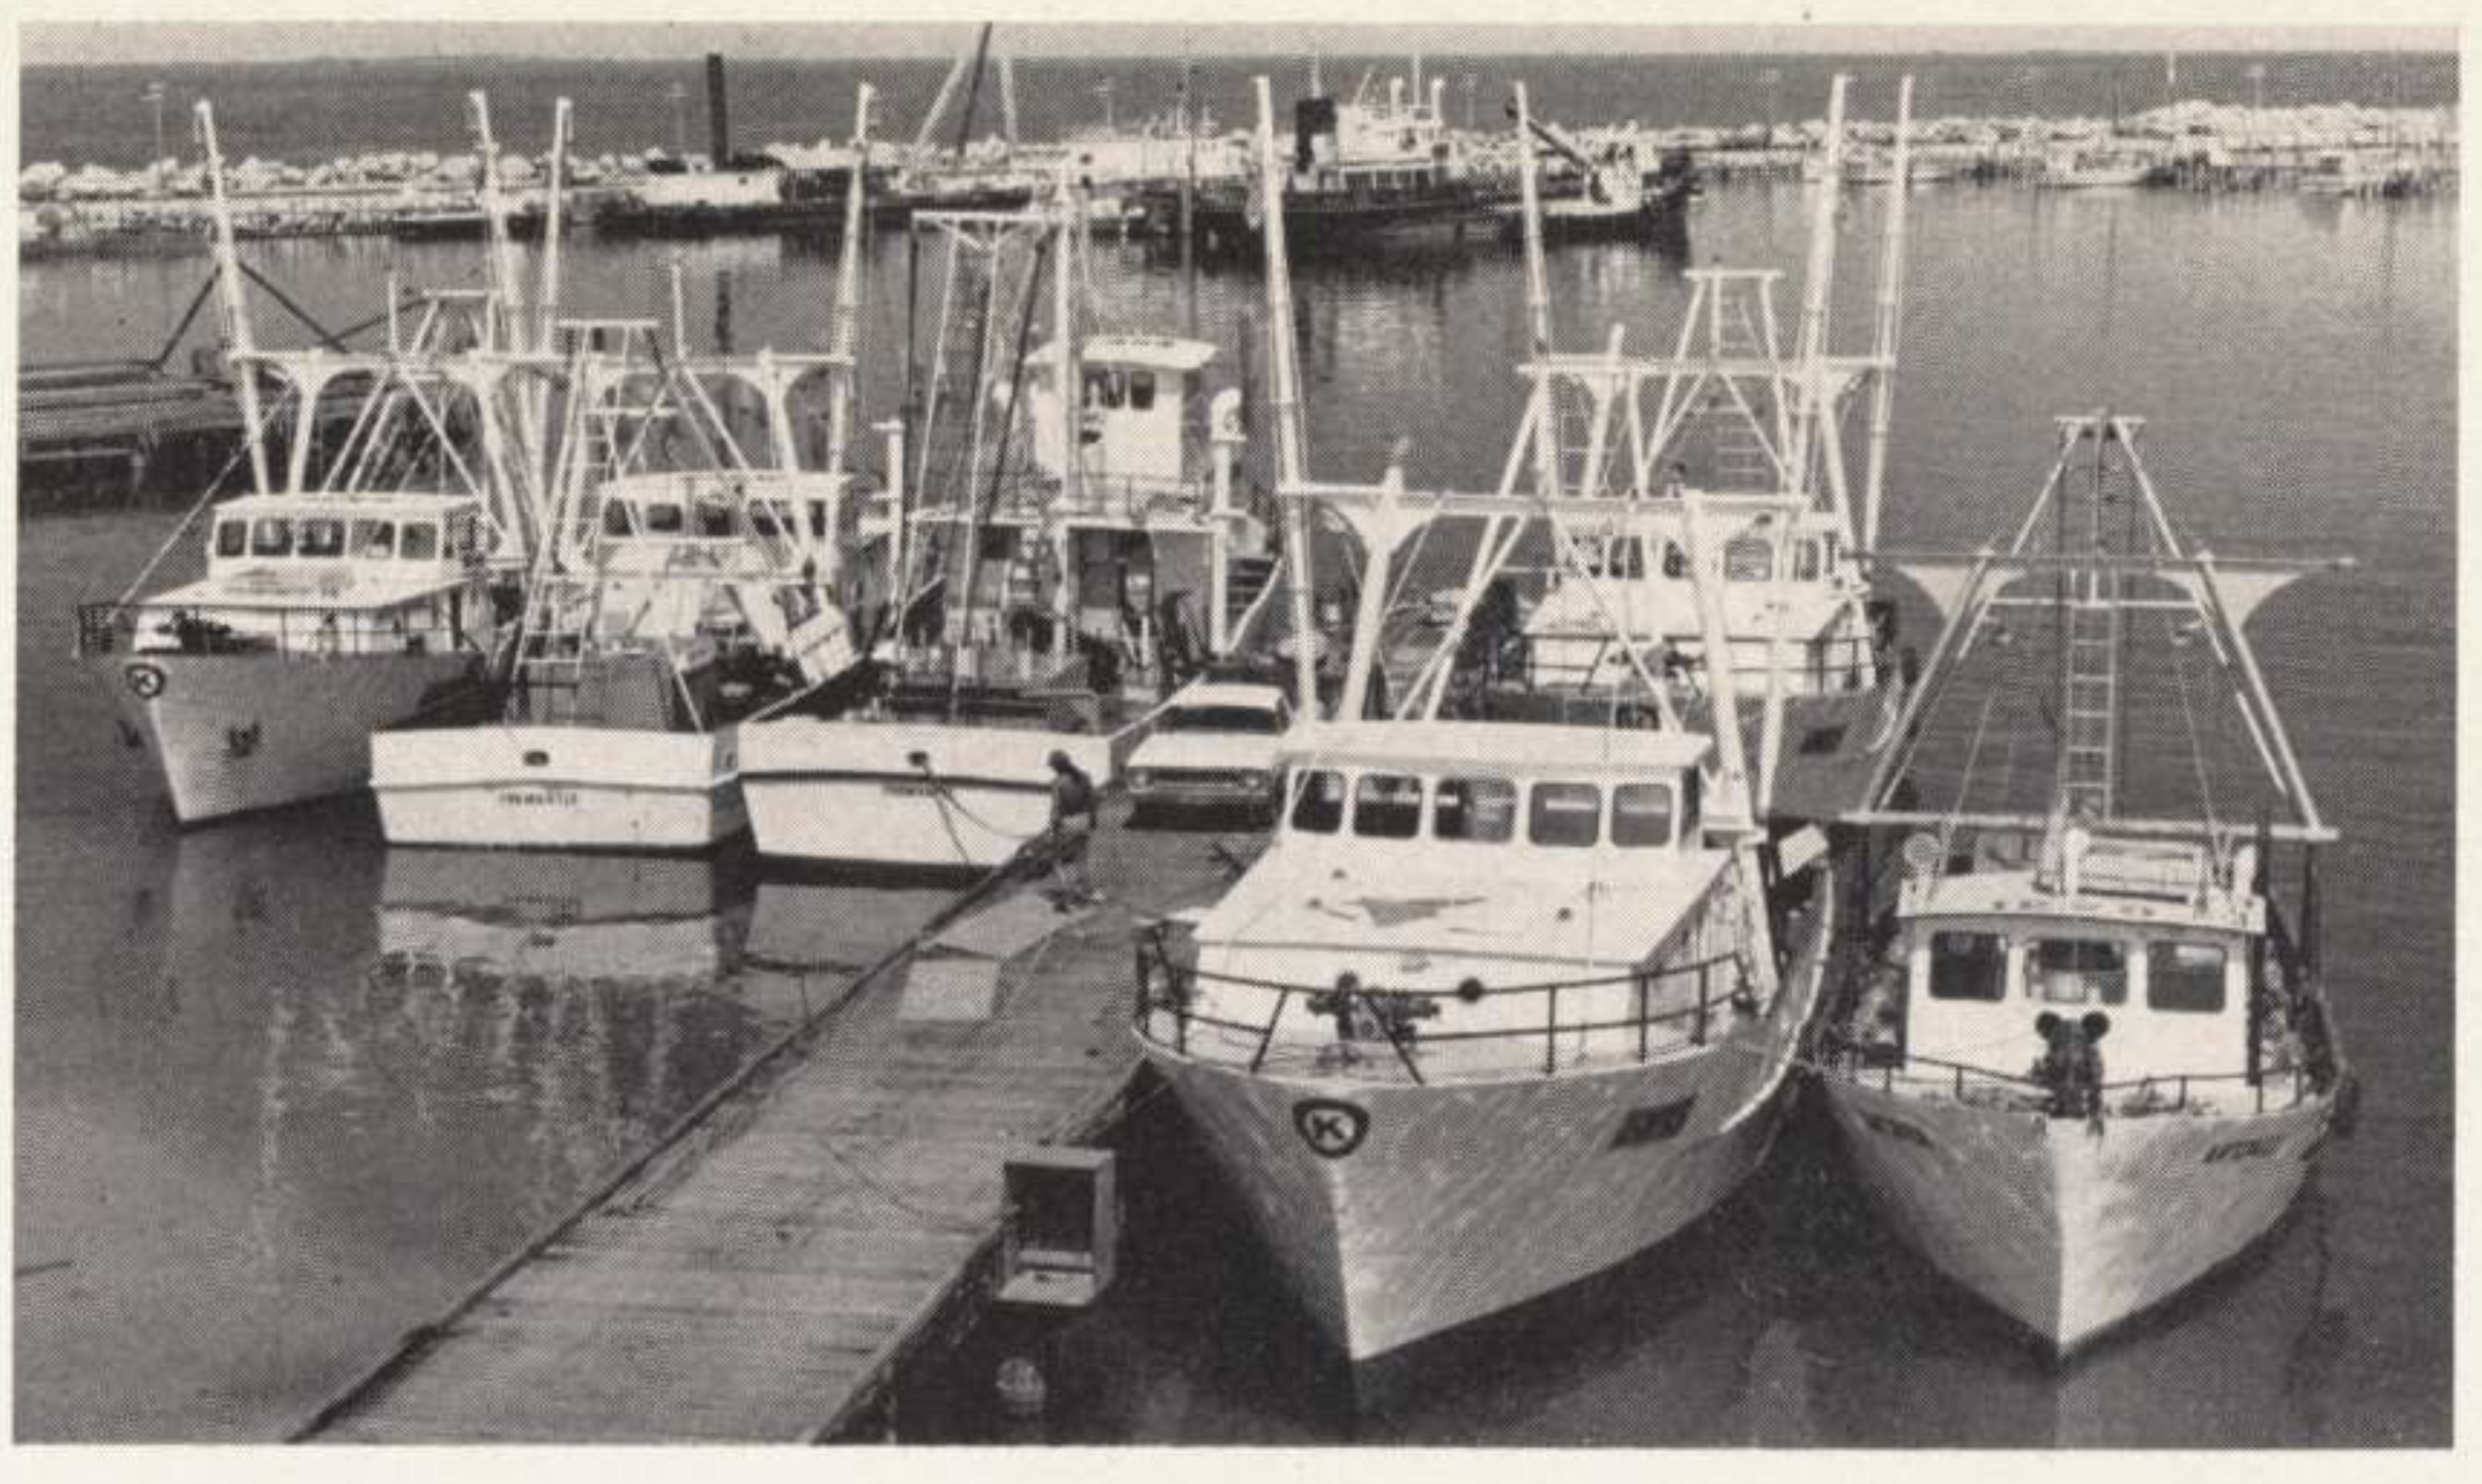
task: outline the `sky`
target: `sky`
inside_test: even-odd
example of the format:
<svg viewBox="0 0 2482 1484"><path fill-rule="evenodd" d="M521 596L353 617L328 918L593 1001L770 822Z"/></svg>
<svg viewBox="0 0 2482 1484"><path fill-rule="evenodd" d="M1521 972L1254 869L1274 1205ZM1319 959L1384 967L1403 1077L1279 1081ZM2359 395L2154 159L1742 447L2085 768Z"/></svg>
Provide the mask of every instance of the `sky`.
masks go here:
<svg viewBox="0 0 2482 1484"><path fill-rule="evenodd" d="M990 0L962 8L916 0L903 8L911 13L1000 12L1001 42L1019 55L1249 55L1396 51L1414 46L1444 55L1586 53L2163 50L2264 52L2376 49L2454 50L2457 33L2446 25L2277 23L2322 10L2272 0L2249 7L2260 21L2247 26L1858 24L1836 15L1877 16L1894 8L1813 1L1812 6L1743 4L1735 13L1785 17L1774 23L1731 26L1595 24L1607 4L1528 0L1528 24L1344 25L1302 20L1202 25L1005 22L1012 0ZM904 24L680 23L660 18L686 8L613 0L595 7L597 16L648 17L594 24L440 19L401 23L126 21L44 17L145 14L143 8L108 1L72 7L34 0L19 38L21 63L49 66L494 55L672 59L716 50L737 55L913 57L953 55L974 39L973 20ZM2324 13L2406 20L2442 13L2429 7L2376 0L2349 11L2325 6ZM421 11L433 16L522 13L524 0L475 12L466 0L434 0ZM2103 5L2078 8L2102 19L2162 13L2159 7ZM1492 13L1491 7L1432 0L1418 14ZM2005 17L2003 7L1932 6L1933 14ZM1280 1L1247 6L1255 14L1287 8ZM2057 15L2056 6L2024 13Z"/></svg>

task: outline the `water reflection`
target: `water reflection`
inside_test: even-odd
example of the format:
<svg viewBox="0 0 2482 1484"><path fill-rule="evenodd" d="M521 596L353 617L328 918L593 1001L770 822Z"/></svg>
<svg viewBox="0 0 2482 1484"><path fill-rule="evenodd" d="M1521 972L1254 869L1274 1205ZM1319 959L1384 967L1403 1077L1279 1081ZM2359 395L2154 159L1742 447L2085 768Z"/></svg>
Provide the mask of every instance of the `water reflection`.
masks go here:
<svg viewBox="0 0 2482 1484"><path fill-rule="evenodd" d="M2008 1324L1931 1270L1882 1229L1844 1178L1833 1129L1800 1116L1760 1181L1703 1224L1609 1274L1349 1372L1289 1301L1239 1212L1197 1159L1175 1114L1132 1140L1133 1260L1108 1312L1084 1331L1057 1336L997 1320L948 1372L921 1383L943 1437L1064 1442L1623 1444L1679 1446L2013 1446L2289 1445L2327 1442L2325 1407L2349 1323L2329 1285L2329 1206L2314 1191L2279 1232L2225 1273L2065 1367L2052 1363ZM1009 1353L1042 1355L1066 1404L1041 1424L1008 1423L990 1400L992 1367Z"/></svg>

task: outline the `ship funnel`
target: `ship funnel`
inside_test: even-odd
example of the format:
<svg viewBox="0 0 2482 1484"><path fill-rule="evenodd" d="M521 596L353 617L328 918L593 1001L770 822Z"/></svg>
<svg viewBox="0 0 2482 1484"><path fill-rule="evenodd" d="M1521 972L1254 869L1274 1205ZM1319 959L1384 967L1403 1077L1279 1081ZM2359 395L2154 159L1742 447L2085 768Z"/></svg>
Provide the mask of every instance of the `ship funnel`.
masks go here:
<svg viewBox="0 0 2482 1484"><path fill-rule="evenodd" d="M713 168L720 171L726 169L731 153L725 61L722 53L708 53L705 60L710 129L710 157Z"/></svg>

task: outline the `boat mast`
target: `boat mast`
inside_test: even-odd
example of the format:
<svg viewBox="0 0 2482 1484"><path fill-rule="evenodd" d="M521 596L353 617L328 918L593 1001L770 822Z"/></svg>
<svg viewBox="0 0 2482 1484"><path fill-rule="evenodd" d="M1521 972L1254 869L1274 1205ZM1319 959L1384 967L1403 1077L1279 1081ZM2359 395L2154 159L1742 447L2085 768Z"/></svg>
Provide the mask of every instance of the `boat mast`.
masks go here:
<svg viewBox="0 0 2482 1484"><path fill-rule="evenodd" d="M1787 470L1787 490L1798 490L1811 481L1822 420L1827 417L1826 344L1836 241L1836 225L1843 191L1843 159L1845 101L1849 78L1840 72L1833 78L1825 142L1825 171L1813 189L1820 193L1813 206L1803 320L1797 354L1804 373L1801 414L1796 424L1793 455ZM1834 502L1841 535L1849 547L1854 536L1850 512L1839 498Z"/></svg>
<svg viewBox="0 0 2482 1484"><path fill-rule="evenodd" d="M1260 174L1269 305L1270 362L1279 457L1279 487L1301 484L1306 478L1306 450L1295 362L1294 323L1283 215L1284 176L1277 148L1271 88L1263 74L1254 80L1259 118ZM1300 500L1283 502L1286 577L1291 596L1297 707L1303 716L1317 716L1317 682L1308 537Z"/></svg>
<svg viewBox="0 0 2482 1484"><path fill-rule="evenodd" d="M1059 187L1059 243L1054 261L1054 293L1056 390L1063 450L1058 520L1048 523L1057 547L1058 587L1054 598L1053 652L1064 661L1070 649L1070 631L1074 615L1076 539L1072 522L1084 507L1083 446L1083 381L1075 300L1083 264L1076 254L1084 203L1069 166L1062 166Z"/></svg>
<svg viewBox="0 0 2482 1484"><path fill-rule="evenodd" d="M1891 185L1879 291L1876 358L1879 363L1874 381L1860 542L1866 550L1877 546L1896 363L1900 339L1906 262L1905 246L1907 212L1911 187L1911 126L1914 77L1907 75L1900 82L1897 127L1894 147L1895 178Z"/></svg>
<svg viewBox="0 0 2482 1484"><path fill-rule="evenodd" d="M271 483L263 434L253 339L217 133L210 102L201 98L196 106L196 120L210 183L216 261L225 357L234 377L243 415L244 437L256 493L270 493Z"/></svg>
<svg viewBox="0 0 2482 1484"><path fill-rule="evenodd" d="M572 101L565 96L556 99L546 195L543 259L541 270L536 347L550 350L562 295L562 257L567 157L569 151L572 118Z"/></svg>
<svg viewBox="0 0 2482 1484"><path fill-rule="evenodd" d="M1515 83L1525 265L1530 358L1540 368L1552 353L1552 336L1532 123L1526 84ZM1537 485L1545 496L1557 499L1562 486L1562 456L1557 408L1552 380L1545 369L1538 369L1534 377Z"/></svg>
<svg viewBox="0 0 2482 1484"><path fill-rule="evenodd" d="M868 172L870 117L875 92L866 82L858 88L852 168L843 230L833 309L831 354L843 358L839 384L832 401L827 469L832 476L845 468L855 402L858 394L858 348L861 287L860 261L863 250Z"/></svg>

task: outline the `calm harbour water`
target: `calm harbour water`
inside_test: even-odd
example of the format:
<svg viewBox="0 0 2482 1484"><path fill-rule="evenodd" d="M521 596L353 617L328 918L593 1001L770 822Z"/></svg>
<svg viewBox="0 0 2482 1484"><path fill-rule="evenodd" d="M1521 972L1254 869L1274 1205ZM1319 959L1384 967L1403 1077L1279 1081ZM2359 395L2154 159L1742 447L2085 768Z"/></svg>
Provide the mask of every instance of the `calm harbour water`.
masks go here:
<svg viewBox="0 0 2482 1484"><path fill-rule="evenodd" d="M1839 1181L1833 1138L1801 1122L1758 1184L1707 1226L1612 1276L1412 1356L1351 1401L1163 1099L1140 1122L1128 1285L1086 1333L1047 1437L1088 1441L1917 1444L2446 1442L2451 1351L2454 205L1937 187L1914 197L1914 265L1887 517L1893 543L1976 544L2024 505L2050 460L2050 414L2105 406L2150 418L2149 462L2177 516L2218 551L2351 553L2359 569L2301 585L2268 606L2254 632L2321 802L2347 834L2329 874L2333 995L2366 1094L2359 1138L2332 1146L2311 1199L2258 1259L2065 1374L2053 1374L1891 1243ZM740 861L662 864L388 853L361 802L178 835L139 755L119 747L102 686L67 661L73 601L116 596L174 525L172 514L30 520L19 532L15 1407L22 1439L244 1438L275 1434L398 1333L433 1312L882 947L929 899L779 884ZM1299 291L1315 471L1371 478L1401 437L1416 480L1488 485L1516 425L1522 272L1513 253L1483 252L1302 272ZM204 271L195 262L28 264L18 312L29 358L150 350ZM713 326L724 271L741 344L810 345L823 331L832 258L767 238L682 248L700 328ZM1667 336L1686 293L1677 263L1624 245L1560 251L1550 265L1564 345L1599 345L1616 320L1641 348ZM391 262L410 281L472 281L468 251L352 243L266 245L255 260L331 324L370 312ZM1251 275L1182 280L1131 249L1096 264L1119 317L1235 344L1259 289ZM1789 187L1716 190L1693 215L1694 258L1783 267L1796 293L1806 220ZM577 245L569 301L583 310L655 312L670 251ZM1877 201L1862 199L1848 231L1836 317L1850 346L1868 317ZM927 1436L988 1438L986 1356L968 1355ZM871 335L894 336L902 253L881 254Z"/></svg>

